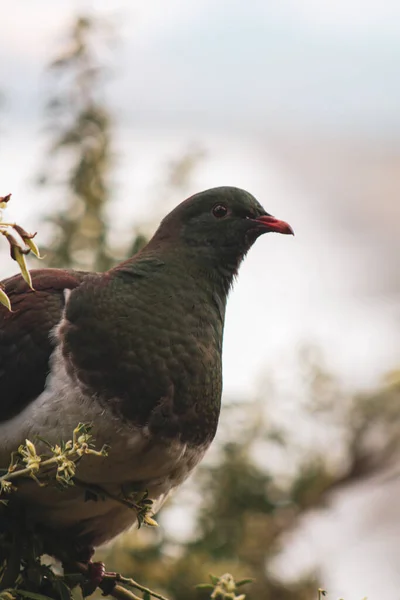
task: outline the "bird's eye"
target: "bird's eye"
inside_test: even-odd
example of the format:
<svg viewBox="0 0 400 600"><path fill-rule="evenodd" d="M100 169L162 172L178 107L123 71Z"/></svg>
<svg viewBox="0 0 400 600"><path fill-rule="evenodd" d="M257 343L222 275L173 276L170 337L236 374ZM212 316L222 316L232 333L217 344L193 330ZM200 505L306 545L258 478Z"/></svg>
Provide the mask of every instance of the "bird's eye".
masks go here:
<svg viewBox="0 0 400 600"><path fill-rule="evenodd" d="M228 214L228 210L226 206L222 204L218 204L214 206L212 210L213 215L217 218L221 218L225 217Z"/></svg>

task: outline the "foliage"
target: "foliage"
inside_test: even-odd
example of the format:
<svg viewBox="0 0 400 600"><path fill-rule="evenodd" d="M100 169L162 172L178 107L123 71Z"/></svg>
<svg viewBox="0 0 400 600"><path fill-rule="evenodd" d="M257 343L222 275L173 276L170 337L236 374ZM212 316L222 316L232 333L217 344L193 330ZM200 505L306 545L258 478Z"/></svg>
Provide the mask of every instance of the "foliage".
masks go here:
<svg viewBox="0 0 400 600"><path fill-rule="evenodd" d="M90 425L79 423L73 432L71 440L54 445L40 438L37 442L47 448L47 454L39 453L34 443L28 439L13 453L8 469L0 475L0 503L2 507L0 534L0 590L2 599L21 598L29 598L33 600L44 600L45 597L63 600L73 597L73 589L79 584L83 596L88 588L91 593L90 582L90 564L82 564L71 561L63 574L58 574L49 567L43 564L41 559L44 551L56 545L58 552L62 554L61 541L52 539L54 534L45 531L25 517L25 512L20 512L16 505L9 503L11 495L18 491L18 485L28 478L33 479L39 487L54 486L61 492L72 486L79 486L88 501L99 501L110 495L106 491L98 487L87 486L76 477L77 464L86 456L107 457L107 448L95 449ZM152 597L165 600L165 598L129 578L116 574L106 574L98 584L107 593L133 600L136 596L122 589L118 591L118 584L123 584L141 591L148 598ZM152 502L145 493L134 498L132 494L126 496L121 492L121 497L111 496L136 511L138 524L157 525L151 516Z"/></svg>
<svg viewBox="0 0 400 600"><path fill-rule="evenodd" d="M168 163L166 179L162 181L156 193L162 200L162 206L156 206L157 213L148 224L132 227L134 233L125 244L118 240L118 247L112 247L108 238L113 224L106 216L106 211L113 199L110 181L113 164L113 121L103 90L109 71L104 65L104 57L108 52L110 37L110 27L104 19L80 15L76 19L60 52L50 63L50 71L55 77L53 91L46 108L47 128L50 139L50 146L44 171L37 178L43 189L51 186L62 189L66 198L62 209L50 216L52 242L44 249L47 266L104 271L114 265L117 257L121 259L134 254L144 246L158 217L164 214L169 197L186 193L194 169L205 156L204 151L196 145L191 145L184 153Z"/></svg>
<svg viewBox="0 0 400 600"><path fill-rule="evenodd" d="M61 540L54 541L52 534L26 519L25 514L9 504L10 495L18 491L18 484L31 477L39 487L54 485L62 492L72 486L80 486L88 501L100 501L105 497L109 497L109 493L100 488L86 485L76 477L77 464L86 456L107 457L107 448L95 449L90 425L79 423L73 432L71 440L53 445L39 438L38 442L47 448L47 454L40 454L32 441L28 440L13 453L8 469L0 475L0 503L2 507L2 523L0 527L0 599L5 600L23 599L38 600L67 600L81 598L93 592L98 586L105 596L109 594L120 600L138 600L138 596L127 588L132 588L142 593L142 600L167 600L164 596L130 578L114 573L104 572L101 580L94 585L90 578L90 568L93 563L80 563L72 560L64 563L64 574L59 574L42 561L43 552L56 543L59 553ZM237 590L251 580L235 581L231 574L226 574L220 577L211 576L211 584L202 584L199 588L211 590L211 600L245 600L245 594L236 595ZM139 528L142 523L153 527L156 523L151 516L152 504L146 493L134 498L132 494L126 495L121 491L121 497L111 496L136 511Z"/></svg>
<svg viewBox="0 0 400 600"><path fill-rule="evenodd" d="M160 529L144 531L145 535L125 534L110 548L99 551L98 555L112 568L122 568L126 574L140 572L152 588L156 587L175 600L204 600L208 597L204 588L194 592L195 583L214 571L235 573L236 578L251 577L253 582L248 591L248 600L309 600L315 598L318 585L317 574L311 573L307 578L289 586L278 579L273 570L275 558L279 554L285 534L293 529L301 516L326 504L332 491L386 467L399 448L398 427L400 416L400 383L396 376L376 390L361 394L347 394L326 368L319 353L311 347L302 351L299 360L303 370L303 389L294 391L291 401L299 413L289 420L279 416L279 407L284 408L285 399L274 381L269 386L269 399L263 395L256 401L230 401L223 409L218 437L210 454L198 469L191 481L176 494L159 515ZM184 513L193 522L190 531L183 538L175 533L175 528ZM296 425L299 421L311 434L304 442ZM271 403L274 407L273 413L267 409Z"/></svg>
<svg viewBox="0 0 400 600"><path fill-rule="evenodd" d="M6 239L10 247L10 257L17 262L23 277L27 284L32 288L32 283L30 274L27 267L25 258L31 251L37 258L41 258L38 247L33 239L37 233L30 234L24 230L21 226L15 223L7 223L2 220L2 211L7 205L11 197L11 193L6 196L0 197L0 232ZM0 304L2 304L11 310L11 305L9 299L0 282Z"/></svg>
<svg viewBox="0 0 400 600"><path fill-rule="evenodd" d="M62 210L51 216L50 220L54 227L53 241L46 250L47 262L50 266L62 265L66 267L77 265L82 268L104 270L110 266L111 260L107 250L107 225L104 213L105 206L109 199L109 175L112 154L111 133L111 117L101 96L101 83L106 71L97 58L100 46L106 46L100 34L105 27L102 22L92 17L79 16L76 20L60 54L49 65L58 85L47 105L48 128L53 139L47 161L46 171L40 175L39 181L42 185L61 184L67 193L68 203ZM63 167L57 178L57 158ZM70 166L65 179L65 165Z"/></svg>
<svg viewBox="0 0 400 600"><path fill-rule="evenodd" d="M245 600L245 594L236 595L240 588L244 585L251 582L251 579L246 579L236 582L231 574L227 573L220 577L210 575L211 583L197 585L197 589L203 589L212 590L211 599L220 600Z"/></svg>
<svg viewBox="0 0 400 600"><path fill-rule="evenodd" d="M77 464L84 455L90 455L102 457L107 456L107 448L104 447L98 451L94 449L90 425L81 423L75 428L71 440L53 446L45 440L39 440L49 451L48 455L38 454L35 444L31 440L26 440L25 445L21 445L16 452L12 455L10 464L6 472L0 476L0 498L4 503L4 497L16 490L13 482L19 479L30 477L40 486L44 486L54 481L60 489L73 485Z"/></svg>

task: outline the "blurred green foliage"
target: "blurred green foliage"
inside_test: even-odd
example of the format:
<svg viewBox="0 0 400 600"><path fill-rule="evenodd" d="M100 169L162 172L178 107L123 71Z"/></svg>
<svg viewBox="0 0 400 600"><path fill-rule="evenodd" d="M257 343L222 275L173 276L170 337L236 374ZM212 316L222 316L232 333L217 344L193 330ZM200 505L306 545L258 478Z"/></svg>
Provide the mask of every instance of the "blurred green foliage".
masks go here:
<svg viewBox="0 0 400 600"><path fill-rule="evenodd" d="M105 24L93 17L82 16L77 18L59 53L49 66L52 75L54 88L48 101L46 109L47 127L51 140L45 168L38 178L39 184L60 186L65 191L66 202L61 199L62 210L54 211L50 219L53 226L53 241L45 251L49 267L61 264L65 267L78 266L82 268L104 270L111 266L112 259L107 250L107 227L104 209L110 198L110 188L109 177L112 164L112 121L110 113L102 97L102 85L107 68L99 61L97 54L99 44L106 46L104 38Z"/></svg>
<svg viewBox="0 0 400 600"><path fill-rule="evenodd" d="M195 584L207 577L208 572L233 572L237 578L250 577L254 579L246 595L249 600L302 600L315 598L318 586L317 573L310 573L310 577L289 586L274 577L270 567L280 550L285 533L293 529L301 516L311 509L326 505L331 491L385 467L398 448L398 430L400 414L400 382L396 381L373 392L344 397L339 411L335 401L329 405L326 398L320 397L323 413L313 407L304 409L303 418L317 430L326 418L332 418L331 436L325 447L312 444L312 435L306 445L299 445L295 435L282 429L278 436L274 423L266 415L260 416L260 402L245 401L227 404L221 416L221 429L210 457L197 471L194 476L163 510L183 519L195 497L197 507L191 534L185 540L175 538L173 519L166 519L166 527L161 527L161 531L128 532L111 547L98 553L111 569L118 568L129 574L138 573L154 589L162 589L167 596L177 600L205 600L208 596L195 588ZM303 376L310 386L303 394L312 397L319 385L319 367L311 364ZM331 442L336 445L340 458L332 463L330 455ZM281 469L277 470L274 461L279 453ZM296 468L292 470L293 456L297 456ZM273 398L276 404L281 400L278 395ZM379 431L383 437L377 445ZM162 512L159 521L163 525Z"/></svg>

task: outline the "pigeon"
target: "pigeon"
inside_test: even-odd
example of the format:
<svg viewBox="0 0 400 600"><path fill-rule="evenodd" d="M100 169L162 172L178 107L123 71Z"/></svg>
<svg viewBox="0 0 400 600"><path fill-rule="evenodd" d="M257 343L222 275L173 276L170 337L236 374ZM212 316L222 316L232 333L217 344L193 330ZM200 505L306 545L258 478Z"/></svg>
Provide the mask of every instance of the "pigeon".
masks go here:
<svg viewBox="0 0 400 600"><path fill-rule="evenodd" d="M69 440L77 423L90 423L97 444L109 446L107 457L84 456L77 466L76 478L80 483L62 492L50 486L40 487L31 479L18 484L17 491L9 496L9 505L22 509L29 519L45 528L59 542L51 551L56 556L62 539L68 547L91 548L104 544L137 522L137 512L121 500L121 490L128 489L146 495L152 502L151 510L154 515L171 492L184 481L202 459L216 433L221 405L222 383L222 345L227 298L243 258L258 237L267 232L294 234L289 224L270 216L250 193L236 187L218 187L195 194L181 203L166 216L147 245L134 256L103 273L46 268L31 271L33 291L19 275L4 280L2 284L11 301L12 313L0 305L0 468L8 468L11 453L30 439L43 452L42 439L53 445ZM104 490L104 496L88 499L87 489Z"/></svg>

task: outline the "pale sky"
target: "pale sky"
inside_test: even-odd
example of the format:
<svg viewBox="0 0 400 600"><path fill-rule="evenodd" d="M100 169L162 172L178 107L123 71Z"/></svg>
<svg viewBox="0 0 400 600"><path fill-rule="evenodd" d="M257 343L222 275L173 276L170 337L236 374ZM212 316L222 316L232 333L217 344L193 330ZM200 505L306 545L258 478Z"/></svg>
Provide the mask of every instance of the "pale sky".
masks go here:
<svg viewBox="0 0 400 600"><path fill-rule="evenodd" d="M95 6L98 11L112 16L120 30L122 43L116 54L116 76L112 96L122 118L135 126L165 126L169 124L201 122L214 127L268 129L273 119L282 119L289 125L305 118L323 128L339 127L369 129L375 132L394 128L399 132L400 79L398 73L400 54L400 7L396 0L375 1L313 0L252 0L246 3L235 0L201 0L197 2L182 0L140 2L119 0L112 3L103 1L39 0L23 1L8 4L2 16L1 55L8 58L0 63L0 78L9 94L10 108L21 119L37 117L42 89L40 78L44 62L62 34L74 8Z"/></svg>

